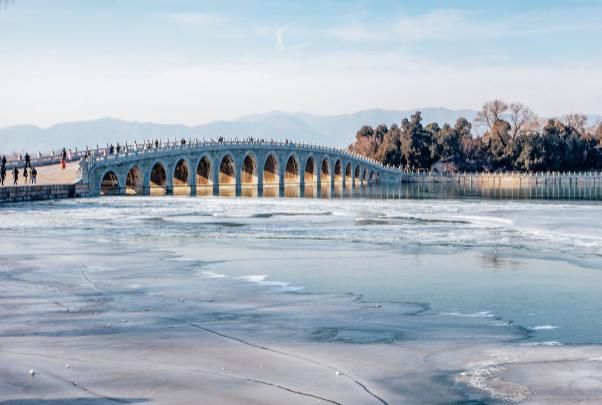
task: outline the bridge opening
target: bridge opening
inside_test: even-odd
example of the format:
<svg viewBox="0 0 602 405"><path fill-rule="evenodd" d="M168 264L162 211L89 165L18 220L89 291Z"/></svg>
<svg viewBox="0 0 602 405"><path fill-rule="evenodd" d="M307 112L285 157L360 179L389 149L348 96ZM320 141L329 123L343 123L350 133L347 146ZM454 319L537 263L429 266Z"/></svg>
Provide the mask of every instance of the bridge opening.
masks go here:
<svg viewBox="0 0 602 405"><path fill-rule="evenodd" d="M257 197L257 186L258 182L257 171L257 165L255 160L252 156L248 154L244 159L241 169L241 195L247 197Z"/></svg>
<svg viewBox="0 0 602 405"><path fill-rule="evenodd" d="M270 154L267 158L264 166L263 177L263 197L278 197L279 193L279 186L280 178L278 170L278 163L277 159L274 154Z"/></svg>
<svg viewBox="0 0 602 405"><path fill-rule="evenodd" d="M350 188L352 187L353 177L352 171L352 167L351 163L347 163L345 170L345 188L349 189Z"/></svg>
<svg viewBox="0 0 602 405"><path fill-rule="evenodd" d="M231 197L236 195L236 182L235 167L233 159L230 155L225 155L220 163L219 176L219 195L222 196Z"/></svg>
<svg viewBox="0 0 602 405"><path fill-rule="evenodd" d="M335 185L340 184L342 184L343 180L343 173L342 164L341 160L337 160L335 163L334 172L334 179Z"/></svg>
<svg viewBox="0 0 602 405"><path fill-rule="evenodd" d="M213 196L213 182L211 174L211 163L208 157L204 156L199 162L196 171L197 195L202 196Z"/></svg>
<svg viewBox="0 0 602 405"><path fill-rule="evenodd" d="M313 157L309 157L305 165L304 172L304 197L315 198L317 190L316 179L316 175L315 162Z"/></svg>
<svg viewBox="0 0 602 405"><path fill-rule="evenodd" d="M150 195L163 195L167 194L167 178L166 171L162 163L158 162L153 167L151 171L150 180Z"/></svg>
<svg viewBox="0 0 602 405"><path fill-rule="evenodd" d="M334 176L333 181L334 189L333 189L335 198L336 197L342 197L343 191L343 170L342 163L340 159L337 159L334 166Z"/></svg>
<svg viewBox="0 0 602 405"><path fill-rule="evenodd" d="M133 166L128 172L126 180L126 195L142 195L144 192L144 177L142 172L137 166Z"/></svg>
<svg viewBox="0 0 602 405"><path fill-rule="evenodd" d="M287 161L285 168L284 183L285 188L284 193L285 197L295 197L295 198L300 196L300 183L299 164L295 156L291 155Z"/></svg>
<svg viewBox="0 0 602 405"><path fill-rule="evenodd" d="M100 186L101 191L101 195L105 196L106 195L118 195L120 191L119 182L117 175L114 172L110 171L103 176Z"/></svg>
<svg viewBox="0 0 602 405"><path fill-rule="evenodd" d="M361 182L363 186L367 185L368 181L368 170L366 169L364 169L362 178L362 182Z"/></svg>
<svg viewBox="0 0 602 405"><path fill-rule="evenodd" d="M184 159L180 159L177 164L175 168L172 182L173 184L173 195L190 195L190 187L188 183L189 175L189 170L187 161Z"/></svg>
<svg viewBox="0 0 602 405"><path fill-rule="evenodd" d="M321 165L320 180L320 197L325 198L330 197L331 185L331 180L330 167L329 163L328 158L324 158Z"/></svg>
<svg viewBox="0 0 602 405"><path fill-rule="evenodd" d="M370 179L369 182L371 186L374 185L376 185L377 176L376 172L372 171L371 171L370 175Z"/></svg>

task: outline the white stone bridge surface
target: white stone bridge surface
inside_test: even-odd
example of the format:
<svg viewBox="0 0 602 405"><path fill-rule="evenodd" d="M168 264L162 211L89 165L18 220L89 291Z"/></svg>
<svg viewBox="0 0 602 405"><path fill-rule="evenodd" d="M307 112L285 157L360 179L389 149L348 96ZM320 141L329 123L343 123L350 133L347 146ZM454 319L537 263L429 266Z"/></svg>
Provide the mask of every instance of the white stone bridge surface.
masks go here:
<svg viewBox="0 0 602 405"><path fill-rule="evenodd" d="M222 141L196 142L188 143L171 143L159 145L138 145L134 148L121 149L119 153L96 153L81 162L81 184L87 186L90 195L190 195L283 196L314 196L332 192L337 189L351 189L379 184L401 184L402 173L399 169L386 167L378 162L342 149L291 142L261 141Z"/></svg>

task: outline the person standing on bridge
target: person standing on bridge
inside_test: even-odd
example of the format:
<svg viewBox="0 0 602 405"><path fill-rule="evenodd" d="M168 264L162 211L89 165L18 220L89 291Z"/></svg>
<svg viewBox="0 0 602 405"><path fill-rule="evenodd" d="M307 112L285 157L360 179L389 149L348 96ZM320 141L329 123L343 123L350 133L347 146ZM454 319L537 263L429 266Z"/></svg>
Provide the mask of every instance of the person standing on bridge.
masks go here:
<svg viewBox="0 0 602 405"><path fill-rule="evenodd" d="M34 166L33 168L32 166L31 171L31 177L30 175L31 180L31 184L37 184L37 171Z"/></svg>
<svg viewBox="0 0 602 405"><path fill-rule="evenodd" d="M17 185L18 183L19 169L18 171L17 167L14 167L13 172L12 170L13 178L13 185Z"/></svg>
<svg viewBox="0 0 602 405"><path fill-rule="evenodd" d="M29 154L27 152L25 155L25 168L30 167L31 167L31 158Z"/></svg>
<svg viewBox="0 0 602 405"><path fill-rule="evenodd" d="M1 162L1 166L5 167L7 162L6 156L3 156Z"/></svg>
<svg viewBox="0 0 602 405"><path fill-rule="evenodd" d="M28 173L27 166L25 166L23 170L24 184L27 185L28 183Z"/></svg>
<svg viewBox="0 0 602 405"><path fill-rule="evenodd" d="M6 169L5 165L1 165L0 168L0 183L3 187L4 186L4 182L6 177Z"/></svg>

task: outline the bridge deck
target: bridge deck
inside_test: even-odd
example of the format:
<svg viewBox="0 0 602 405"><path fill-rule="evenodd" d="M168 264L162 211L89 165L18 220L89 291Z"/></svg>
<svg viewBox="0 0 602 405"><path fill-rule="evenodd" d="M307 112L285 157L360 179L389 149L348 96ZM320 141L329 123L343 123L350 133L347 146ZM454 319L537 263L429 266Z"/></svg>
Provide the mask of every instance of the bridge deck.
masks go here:
<svg viewBox="0 0 602 405"><path fill-rule="evenodd" d="M73 184L77 181L79 176L78 174L79 166L78 162L74 162L66 163L66 169L62 170L59 164L35 167L38 173L37 178L37 185L44 185ZM8 170L4 185L4 187L14 187L12 173ZM25 180L23 176L23 169L19 167L19 178L17 187L25 187ZM30 178L28 177L27 181L29 182Z"/></svg>

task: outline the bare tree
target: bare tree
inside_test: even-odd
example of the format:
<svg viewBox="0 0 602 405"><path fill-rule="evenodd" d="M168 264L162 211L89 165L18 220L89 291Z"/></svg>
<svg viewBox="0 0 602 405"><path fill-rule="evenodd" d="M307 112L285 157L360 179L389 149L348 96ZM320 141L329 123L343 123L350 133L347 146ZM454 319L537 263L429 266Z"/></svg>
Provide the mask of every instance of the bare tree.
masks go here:
<svg viewBox="0 0 602 405"><path fill-rule="evenodd" d="M486 102L482 107L481 111L478 112L474 120L475 123L479 125L486 126L491 130L494 126L496 122L500 119L502 115L508 111L509 106L502 100L497 99L490 101Z"/></svg>
<svg viewBox="0 0 602 405"><path fill-rule="evenodd" d="M537 128L537 117L535 113L527 106L519 102L515 102L510 104L509 108L510 114L510 119L512 128L511 131L511 137L514 139L518 134L528 130Z"/></svg>
<svg viewBox="0 0 602 405"><path fill-rule="evenodd" d="M600 122L596 129L594 133L595 138L599 141L597 142L602 145L602 122Z"/></svg>
<svg viewBox="0 0 602 405"><path fill-rule="evenodd" d="M572 113L570 114L565 114L562 118L562 122L566 125L575 129L582 134L585 132L585 128L587 124L587 117L585 114L577 113Z"/></svg>

